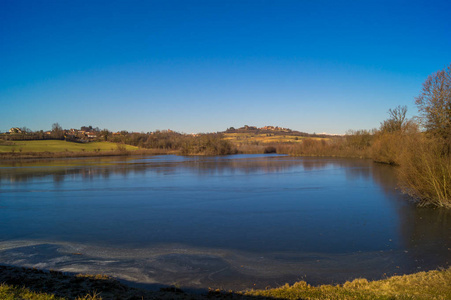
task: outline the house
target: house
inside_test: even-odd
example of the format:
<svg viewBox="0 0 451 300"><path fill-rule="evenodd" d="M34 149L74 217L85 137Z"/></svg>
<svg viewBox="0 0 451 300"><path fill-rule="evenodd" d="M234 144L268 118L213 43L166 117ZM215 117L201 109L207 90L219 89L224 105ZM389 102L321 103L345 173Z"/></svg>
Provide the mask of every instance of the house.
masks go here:
<svg viewBox="0 0 451 300"><path fill-rule="evenodd" d="M255 126L251 126L245 125L244 127L238 128L242 130L244 129L245 130L255 130L259 129Z"/></svg>
<svg viewBox="0 0 451 300"><path fill-rule="evenodd" d="M71 128L68 132L69 135L74 135L75 137L78 133L78 130L76 129Z"/></svg>
<svg viewBox="0 0 451 300"><path fill-rule="evenodd" d="M9 133L23 133L23 131L19 128L15 127L17 128L11 128L9 131Z"/></svg>

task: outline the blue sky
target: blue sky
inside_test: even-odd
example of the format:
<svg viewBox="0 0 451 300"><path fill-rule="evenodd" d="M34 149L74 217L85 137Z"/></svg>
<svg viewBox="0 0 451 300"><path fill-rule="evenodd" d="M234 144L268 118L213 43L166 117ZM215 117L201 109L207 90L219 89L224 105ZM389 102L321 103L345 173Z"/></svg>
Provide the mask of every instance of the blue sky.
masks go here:
<svg viewBox="0 0 451 300"><path fill-rule="evenodd" d="M276 125L306 132L344 133L347 129L369 129L377 127L387 116L387 109L407 104L411 116L417 113L414 101L428 75L447 66L451 61L451 1L214 1L94 1L44 1L0 0L0 132L16 126L48 130L56 121L64 128L77 128L87 125L102 128L143 132L170 129L185 133L222 131L229 127Z"/></svg>

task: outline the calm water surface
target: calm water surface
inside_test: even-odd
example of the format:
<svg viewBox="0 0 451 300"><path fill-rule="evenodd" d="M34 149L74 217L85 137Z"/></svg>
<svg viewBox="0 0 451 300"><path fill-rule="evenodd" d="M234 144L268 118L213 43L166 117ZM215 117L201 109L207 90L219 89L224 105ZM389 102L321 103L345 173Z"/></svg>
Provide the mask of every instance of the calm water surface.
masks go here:
<svg viewBox="0 0 451 300"><path fill-rule="evenodd" d="M167 285L204 289L210 287L233 289L260 288L305 280L310 283L336 283L362 276L375 279L394 274L400 274L449 266L451 259L451 211L416 208L409 199L397 190L394 168L362 160L315 158L296 158L274 155L237 155L224 157L199 157L157 156L141 158L77 159L2 164L0 168L0 264L16 265L75 272L105 273L133 283L156 288Z"/></svg>

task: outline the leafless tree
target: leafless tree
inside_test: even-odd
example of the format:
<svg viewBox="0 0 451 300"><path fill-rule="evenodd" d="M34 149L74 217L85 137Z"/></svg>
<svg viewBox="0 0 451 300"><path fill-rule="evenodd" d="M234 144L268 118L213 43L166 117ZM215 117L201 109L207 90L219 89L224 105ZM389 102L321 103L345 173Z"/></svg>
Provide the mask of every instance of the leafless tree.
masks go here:
<svg viewBox="0 0 451 300"><path fill-rule="evenodd" d="M420 120L423 127L429 132L436 136L444 139L449 144L451 144L451 63L449 66L429 76L423 84L423 88L420 94L416 99L416 104L420 112L421 116Z"/></svg>
<svg viewBox="0 0 451 300"><path fill-rule="evenodd" d="M406 113L407 115L407 106L397 106L397 107L388 111L390 117L382 123L381 124L381 131L384 132L395 132L399 131L404 130L405 126L407 122Z"/></svg>
<svg viewBox="0 0 451 300"><path fill-rule="evenodd" d="M64 133L62 127L58 124L60 123L56 123L52 124L52 137L58 139L62 139L64 137Z"/></svg>

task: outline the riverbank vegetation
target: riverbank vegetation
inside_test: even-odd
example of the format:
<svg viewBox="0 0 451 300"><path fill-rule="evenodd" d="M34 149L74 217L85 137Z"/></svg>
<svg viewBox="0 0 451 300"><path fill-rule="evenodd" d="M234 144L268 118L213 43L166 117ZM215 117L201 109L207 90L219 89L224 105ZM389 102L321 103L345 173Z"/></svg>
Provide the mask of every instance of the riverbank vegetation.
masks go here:
<svg viewBox="0 0 451 300"><path fill-rule="evenodd" d="M211 290L204 293L192 294L174 287L162 288L158 291L150 291L130 287L112 278L102 275L70 275L55 271L47 272L35 269L0 266L0 299L31 299L38 300L71 299L88 300L111 299L344 299L451 299L451 268L442 270L436 270L401 276L395 276L380 280L370 281L361 278L338 285L328 285L312 286L302 281L291 285L287 284L278 288L262 290L253 290L238 292L215 290Z"/></svg>

